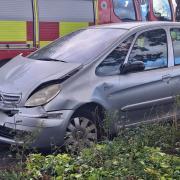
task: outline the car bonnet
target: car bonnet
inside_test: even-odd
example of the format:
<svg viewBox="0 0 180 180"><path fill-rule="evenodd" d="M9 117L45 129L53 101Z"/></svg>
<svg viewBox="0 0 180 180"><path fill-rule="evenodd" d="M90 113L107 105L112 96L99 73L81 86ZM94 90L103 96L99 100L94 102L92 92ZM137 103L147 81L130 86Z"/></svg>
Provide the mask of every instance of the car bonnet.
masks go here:
<svg viewBox="0 0 180 180"><path fill-rule="evenodd" d="M24 96L27 96L35 89L40 85L45 82L47 82L53 80L59 79L70 73L76 69L80 68L83 65L76 63L68 63L53 61L51 61L33 60L19 55L6 64L2 67L0 69L0 92L11 93L20 93Z"/></svg>

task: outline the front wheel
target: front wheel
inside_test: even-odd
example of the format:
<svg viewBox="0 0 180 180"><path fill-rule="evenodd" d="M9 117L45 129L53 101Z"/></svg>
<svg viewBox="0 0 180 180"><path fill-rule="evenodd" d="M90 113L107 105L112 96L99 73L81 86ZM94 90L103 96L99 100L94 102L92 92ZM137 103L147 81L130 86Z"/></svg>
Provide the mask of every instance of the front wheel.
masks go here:
<svg viewBox="0 0 180 180"><path fill-rule="evenodd" d="M98 138L98 131L97 126L94 120L92 113L88 112L80 113L71 118L70 122L66 130L65 137L65 147L67 151L74 152L78 152L82 150L83 148L92 146L93 144L97 142Z"/></svg>

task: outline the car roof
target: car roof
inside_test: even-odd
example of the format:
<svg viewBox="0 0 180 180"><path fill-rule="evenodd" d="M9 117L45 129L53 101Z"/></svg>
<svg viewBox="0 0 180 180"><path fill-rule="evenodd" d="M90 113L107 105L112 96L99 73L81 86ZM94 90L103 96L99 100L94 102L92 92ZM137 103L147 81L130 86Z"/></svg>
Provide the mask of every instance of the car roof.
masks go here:
<svg viewBox="0 0 180 180"><path fill-rule="evenodd" d="M124 29L128 30L136 28L145 27L149 27L153 26L151 27L158 26L180 26L180 22L173 22L157 21L150 21L152 22L148 21L150 22L131 22L117 23L109 24L94 26L94 28L100 28L104 29L108 28L112 29L110 28L115 29Z"/></svg>

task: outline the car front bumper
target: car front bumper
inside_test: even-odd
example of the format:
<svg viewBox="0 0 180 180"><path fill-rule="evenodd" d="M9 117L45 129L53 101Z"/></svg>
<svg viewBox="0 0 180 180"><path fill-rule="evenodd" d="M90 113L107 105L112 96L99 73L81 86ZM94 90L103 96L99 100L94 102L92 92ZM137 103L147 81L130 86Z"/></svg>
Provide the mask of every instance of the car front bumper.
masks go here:
<svg viewBox="0 0 180 180"><path fill-rule="evenodd" d="M20 108L14 109L0 108L0 142L11 144L24 145L32 147L41 148L48 148L53 145L59 145L57 146L63 145L65 132L71 117L74 112L73 110L65 110L59 111L47 112L41 107L37 107L33 108Z"/></svg>

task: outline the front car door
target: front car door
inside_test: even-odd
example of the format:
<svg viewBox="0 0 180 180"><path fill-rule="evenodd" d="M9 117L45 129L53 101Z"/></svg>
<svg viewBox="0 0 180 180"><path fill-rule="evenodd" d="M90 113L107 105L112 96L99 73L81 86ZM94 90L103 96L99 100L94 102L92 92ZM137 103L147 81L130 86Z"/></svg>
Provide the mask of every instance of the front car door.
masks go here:
<svg viewBox="0 0 180 180"><path fill-rule="evenodd" d="M121 99L121 94L119 94L121 89L122 88L120 83L119 82L120 67L124 62L128 53L129 49L134 38L134 35L133 35L129 37L117 46L112 52L107 55L101 63L97 66L96 71L96 76L100 77L99 78L99 86L97 86L96 90L97 92L100 88L102 90L101 95L102 96L104 96L100 99L104 99L104 107L106 107L106 109L115 110L116 108L116 110L120 109L119 105L120 97Z"/></svg>
<svg viewBox="0 0 180 180"><path fill-rule="evenodd" d="M162 28L163 29L154 29L142 32L138 34L129 56L128 61L130 63L134 61L140 61L144 62L145 70L141 72L129 73L124 75L120 75L119 84L120 82L121 88L120 93L119 106L126 117L126 124L134 124L144 121L150 121L165 118L171 115L171 111L170 107L172 104L172 99L171 76L171 71L168 67L168 40L166 30Z"/></svg>

